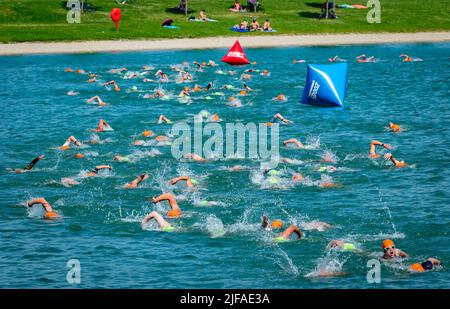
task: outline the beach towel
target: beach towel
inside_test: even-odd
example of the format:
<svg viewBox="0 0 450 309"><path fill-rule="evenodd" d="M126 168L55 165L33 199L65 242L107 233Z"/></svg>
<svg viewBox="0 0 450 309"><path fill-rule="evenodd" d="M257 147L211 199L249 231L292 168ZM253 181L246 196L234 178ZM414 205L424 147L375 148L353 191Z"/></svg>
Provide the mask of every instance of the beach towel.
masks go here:
<svg viewBox="0 0 450 309"><path fill-rule="evenodd" d="M229 29L229 30L237 32L249 32L249 30L247 29L242 29L234 27L230 28Z"/></svg>
<svg viewBox="0 0 450 309"><path fill-rule="evenodd" d="M355 8L351 5L347 4L340 4L342 5L337 5L338 8L353 9Z"/></svg>
<svg viewBox="0 0 450 309"><path fill-rule="evenodd" d="M196 18L194 19L190 18L189 21L194 22L218 22L218 20L208 18L206 21L201 19Z"/></svg>

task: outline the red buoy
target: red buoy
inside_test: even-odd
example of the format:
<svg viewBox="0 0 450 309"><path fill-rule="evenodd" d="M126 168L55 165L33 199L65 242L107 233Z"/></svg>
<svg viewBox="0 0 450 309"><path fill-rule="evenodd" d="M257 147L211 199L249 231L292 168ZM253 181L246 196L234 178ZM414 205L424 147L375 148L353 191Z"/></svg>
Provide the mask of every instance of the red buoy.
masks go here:
<svg viewBox="0 0 450 309"><path fill-rule="evenodd" d="M121 18L121 12L119 8L113 8L111 11L110 16L113 21L115 24L116 30L118 30L118 25Z"/></svg>
<svg viewBox="0 0 450 309"><path fill-rule="evenodd" d="M250 62L244 52L238 40L237 40L230 50L227 53L222 59L222 61L231 65L240 65L249 64Z"/></svg>

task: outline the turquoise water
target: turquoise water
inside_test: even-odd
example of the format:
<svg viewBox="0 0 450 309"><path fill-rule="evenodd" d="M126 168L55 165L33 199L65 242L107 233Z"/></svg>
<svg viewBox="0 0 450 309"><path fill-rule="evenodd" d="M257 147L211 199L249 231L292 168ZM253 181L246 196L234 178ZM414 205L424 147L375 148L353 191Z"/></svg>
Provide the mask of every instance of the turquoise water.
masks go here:
<svg viewBox="0 0 450 309"><path fill-rule="evenodd" d="M11 288L75 287L66 282L66 261L77 258L81 264L81 288L449 288L449 184L449 116L450 44L424 44L266 49L248 49L248 58L258 63L251 68L270 71L270 77L254 73L247 83L255 90L241 98L242 107L227 107L228 98L240 91L218 89L226 83L241 87L239 78L244 69L221 65L198 72L191 62L215 60L218 64L225 50L115 53L0 57L1 106L0 139L0 240L0 286ZM182 162L171 157L170 146L133 146L144 129L167 135L170 126L156 123L158 116L164 114L174 121L187 119L202 110L218 113L225 122L266 122L277 112L294 121L292 125L280 126L280 139L296 138L310 147L300 150L281 147L282 156L296 159L295 164L280 164L279 185L271 186L260 174L258 161L232 159L198 163ZM293 64L292 59L304 59L312 63L323 63L335 54L349 60L349 84L345 109L313 108L297 103L305 80L306 64ZM173 233L160 233L154 225L142 230L139 221L154 208L163 214L169 208L165 203L155 206L146 199L171 189L176 195L184 216L169 221L177 228ZM398 247L410 254L409 261L381 264L381 284L367 284L367 261L381 252L381 240L392 238ZM262 214L298 225L305 233L305 239L276 244L272 240L275 233L261 230L260 222ZM175 83L177 74L169 66L190 62L195 81L187 85L215 83L211 92L193 93L190 104L178 100L177 95L184 85ZM140 72L142 64L153 66L151 72L161 69L169 74L169 83L144 83L142 78L124 79L108 70L121 67ZM412 166L397 170L382 159L370 160L367 155L371 138L392 144L394 155ZM44 196L62 216L61 220L49 222L40 218L39 206L28 211L25 201L38 196ZM431 256L438 257L445 266L423 274L412 274L404 269L410 264ZM331 239L342 239L353 242L363 250L361 254L324 251ZM63 152L57 149L70 134L83 141L101 138L101 142L82 149ZM189 194L182 185L174 188L167 184L168 179L187 173L198 181L196 194ZM16 174L6 169L23 167L39 153L47 155L30 173ZM83 178L81 173L100 164L112 164L114 169L97 177ZM145 170L151 176L136 189L126 190L121 187ZM87 75L63 72L66 66L99 74L99 83L86 83ZM159 87L174 95L167 100L142 98L147 91L151 93ZM308 222L319 220L333 225L329 231L308 230ZM97 133L91 132L101 118L105 118L115 131ZM346 273L333 278L316 278L317 268ZM398 57L402 52L422 58L424 62L402 63ZM380 59L375 63L356 63L353 58L362 53ZM110 91L100 84L113 78L120 84L121 92ZM395 135L384 128L390 120L400 124L405 130ZM108 104L104 107L87 104L86 99L98 94ZM293 186L288 181L295 170L306 178L302 184ZM112 162L114 154L132 155L133 163ZM74 177L81 184L67 188L60 182L63 177ZM320 188L320 182L329 177L339 184L338 188ZM320 163L321 158L328 151L338 160L332 164ZM331 165L338 169L333 173L319 172L318 167ZM287 96L288 102L275 102L270 99L281 93ZM84 160L66 156L77 152L85 153ZM214 73L219 70L236 70L236 75ZM245 169L234 173L228 169L241 164ZM215 205L206 206L200 200L217 201ZM71 90L81 93L73 97L65 94ZM143 92L128 91L133 85Z"/></svg>

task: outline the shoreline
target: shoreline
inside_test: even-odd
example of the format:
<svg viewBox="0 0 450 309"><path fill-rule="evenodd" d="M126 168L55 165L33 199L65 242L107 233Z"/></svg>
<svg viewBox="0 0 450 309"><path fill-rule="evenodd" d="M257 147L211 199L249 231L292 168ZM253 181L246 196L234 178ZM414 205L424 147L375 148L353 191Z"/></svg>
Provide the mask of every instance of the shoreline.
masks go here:
<svg viewBox="0 0 450 309"><path fill-rule="evenodd" d="M202 49L228 48L232 46L235 41L239 40L243 48L264 48L302 46L319 46L381 44L402 43L421 43L450 42L450 32L419 32L415 33L397 33L333 34L301 35L241 36L174 39L150 40L151 39L133 40L114 40L92 41L57 42L35 42L13 43L0 43L0 55L4 56L9 55L54 54L88 53L109 52L142 51Z"/></svg>

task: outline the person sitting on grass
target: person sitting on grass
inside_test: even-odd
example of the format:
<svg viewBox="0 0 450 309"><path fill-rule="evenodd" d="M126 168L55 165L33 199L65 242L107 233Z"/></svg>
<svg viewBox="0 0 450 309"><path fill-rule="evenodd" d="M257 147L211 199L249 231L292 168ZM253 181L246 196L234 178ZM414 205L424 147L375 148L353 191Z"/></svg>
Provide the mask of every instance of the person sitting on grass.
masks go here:
<svg viewBox="0 0 450 309"><path fill-rule="evenodd" d="M272 31L273 29L271 27L269 19L266 19L266 20L263 25L263 31Z"/></svg>
<svg viewBox="0 0 450 309"><path fill-rule="evenodd" d="M250 31L254 31L261 30L261 27L258 22L256 18L253 18L252 22L250 26Z"/></svg>
<svg viewBox="0 0 450 309"><path fill-rule="evenodd" d="M248 22L245 20L241 22L239 26L239 29L244 30L248 30Z"/></svg>
<svg viewBox="0 0 450 309"><path fill-rule="evenodd" d="M239 0L236 0L232 8L228 9L232 12L241 12L243 9L241 4Z"/></svg>
<svg viewBox="0 0 450 309"><path fill-rule="evenodd" d="M206 21L208 20L205 10L206 9L202 9L199 14L199 19L201 20Z"/></svg>

